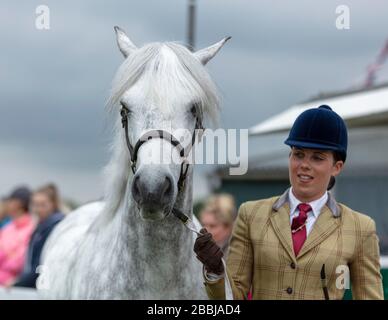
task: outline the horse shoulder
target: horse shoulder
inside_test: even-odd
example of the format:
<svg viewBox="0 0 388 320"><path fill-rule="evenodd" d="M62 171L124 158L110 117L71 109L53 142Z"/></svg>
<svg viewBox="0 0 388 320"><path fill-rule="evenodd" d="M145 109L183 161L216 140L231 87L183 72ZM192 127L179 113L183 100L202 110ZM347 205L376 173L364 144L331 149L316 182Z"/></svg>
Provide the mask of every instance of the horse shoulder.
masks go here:
<svg viewBox="0 0 388 320"><path fill-rule="evenodd" d="M80 207L66 215L64 219L55 227L44 245L41 261L41 265L44 267L43 271L48 273L44 279L50 283L50 296L54 297L58 294L57 289L67 287L61 282L67 282L71 274L70 270L77 259L77 249L85 236L90 226L96 219L103 207L103 202L93 202Z"/></svg>

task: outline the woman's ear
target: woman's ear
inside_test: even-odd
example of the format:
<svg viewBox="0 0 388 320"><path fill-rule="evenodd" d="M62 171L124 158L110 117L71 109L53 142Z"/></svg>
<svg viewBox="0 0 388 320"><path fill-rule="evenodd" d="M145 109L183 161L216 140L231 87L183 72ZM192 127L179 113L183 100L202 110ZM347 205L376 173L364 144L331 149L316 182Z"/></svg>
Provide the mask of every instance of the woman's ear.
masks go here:
<svg viewBox="0 0 388 320"><path fill-rule="evenodd" d="M338 161L334 164L332 172L332 176L336 176L339 175L339 174L342 170L344 166L344 162L341 160L339 161Z"/></svg>

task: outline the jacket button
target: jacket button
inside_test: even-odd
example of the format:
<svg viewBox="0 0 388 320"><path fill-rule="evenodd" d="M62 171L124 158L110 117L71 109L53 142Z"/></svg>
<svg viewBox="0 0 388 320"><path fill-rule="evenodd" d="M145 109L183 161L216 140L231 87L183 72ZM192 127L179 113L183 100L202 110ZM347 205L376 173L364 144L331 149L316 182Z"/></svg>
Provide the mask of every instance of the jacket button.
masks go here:
<svg viewBox="0 0 388 320"><path fill-rule="evenodd" d="M296 266L294 262L293 261L290 265L291 268L294 269L296 268Z"/></svg>
<svg viewBox="0 0 388 320"><path fill-rule="evenodd" d="M287 291L288 294L292 294L293 290L291 287L288 287L286 291Z"/></svg>

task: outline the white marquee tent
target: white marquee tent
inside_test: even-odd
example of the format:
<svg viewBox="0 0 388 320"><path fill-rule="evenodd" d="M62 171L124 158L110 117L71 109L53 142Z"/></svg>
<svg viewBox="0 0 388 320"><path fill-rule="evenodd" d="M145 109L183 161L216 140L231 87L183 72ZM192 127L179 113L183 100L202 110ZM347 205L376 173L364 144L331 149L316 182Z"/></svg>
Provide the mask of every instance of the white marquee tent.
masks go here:
<svg viewBox="0 0 388 320"><path fill-rule="evenodd" d="M253 136L284 132L290 130L291 127L298 115L307 109L317 107L323 104L327 104L344 119L349 129L350 128L388 124L388 83L387 83L368 89L347 91L330 94L322 95L303 103L295 105L288 109L256 125L249 129L250 136Z"/></svg>

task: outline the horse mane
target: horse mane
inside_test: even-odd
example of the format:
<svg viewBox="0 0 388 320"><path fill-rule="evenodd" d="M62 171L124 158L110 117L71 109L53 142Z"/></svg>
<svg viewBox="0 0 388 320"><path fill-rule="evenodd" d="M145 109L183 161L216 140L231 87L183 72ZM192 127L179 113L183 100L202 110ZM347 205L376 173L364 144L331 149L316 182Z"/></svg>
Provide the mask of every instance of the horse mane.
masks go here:
<svg viewBox="0 0 388 320"><path fill-rule="evenodd" d="M117 112L114 138L111 146L112 156L104 171L105 179L105 213L111 216L116 212L126 189L126 184L132 176L129 163L129 155L125 143L119 115L120 98L130 88L142 77L146 77L146 83L150 83L149 87L150 93L157 98L161 97L151 88L163 88L164 92L172 90L166 94L174 95L174 88L180 86L188 88L198 100L197 104L204 119L214 124L218 122L219 106L219 98L216 86L202 63L185 47L175 42L157 43L148 44L138 49L126 58L118 70L113 80L109 98L106 104L108 112ZM169 104L161 102L156 104L162 108L169 108ZM161 109L161 113L169 111Z"/></svg>

